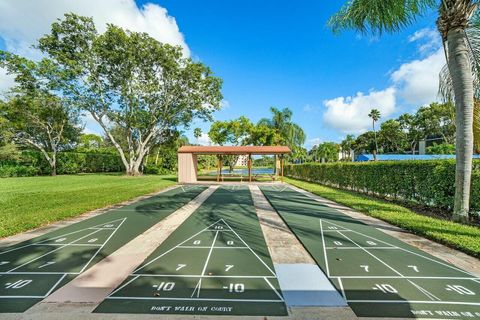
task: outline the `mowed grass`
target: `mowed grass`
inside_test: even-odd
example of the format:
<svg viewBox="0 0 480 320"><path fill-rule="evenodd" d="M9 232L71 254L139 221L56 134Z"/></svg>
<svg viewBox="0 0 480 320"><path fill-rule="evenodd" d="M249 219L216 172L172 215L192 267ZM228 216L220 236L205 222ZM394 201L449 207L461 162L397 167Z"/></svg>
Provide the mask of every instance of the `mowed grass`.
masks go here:
<svg viewBox="0 0 480 320"><path fill-rule="evenodd" d="M67 218L76 216L88 211L100 208L160 190L174 184L176 180L174 176L161 176L151 175L136 177L129 177L118 174L84 174L82 175L65 175L53 177L40 177L6 178L0 179L0 238L18 233Z"/></svg>
<svg viewBox="0 0 480 320"><path fill-rule="evenodd" d="M459 250L476 257L480 257L480 228L473 226L460 224L450 221L422 215L402 206L353 192L341 190L317 184L290 178L286 178L284 181L325 198L344 205L373 217L377 218L410 231L413 233Z"/></svg>

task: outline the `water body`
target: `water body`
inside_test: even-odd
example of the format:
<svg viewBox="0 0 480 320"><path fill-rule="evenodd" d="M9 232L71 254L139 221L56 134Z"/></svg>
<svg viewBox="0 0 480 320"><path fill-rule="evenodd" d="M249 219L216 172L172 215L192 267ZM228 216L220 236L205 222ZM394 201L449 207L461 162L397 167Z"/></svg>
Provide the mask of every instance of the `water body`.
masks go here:
<svg viewBox="0 0 480 320"><path fill-rule="evenodd" d="M272 174L274 173L274 169L272 168L252 168L252 175L263 175ZM229 170L228 169L224 169L222 170L222 174L229 174L242 175L247 176L248 174L248 170L247 168L243 168L241 169L234 169L233 172L229 172ZM212 171L207 174L209 175L216 175L218 171Z"/></svg>

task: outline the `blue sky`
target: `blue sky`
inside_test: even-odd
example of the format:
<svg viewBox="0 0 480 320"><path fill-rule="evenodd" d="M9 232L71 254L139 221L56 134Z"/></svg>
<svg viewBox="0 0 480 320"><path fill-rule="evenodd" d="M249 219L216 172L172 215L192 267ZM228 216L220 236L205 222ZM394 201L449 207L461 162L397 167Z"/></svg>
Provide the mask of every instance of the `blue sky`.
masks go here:
<svg viewBox="0 0 480 320"><path fill-rule="evenodd" d="M215 119L223 120L245 115L254 121L269 116L269 106L288 107L293 111L295 121L305 129L308 138L307 147L320 141L339 141L348 133L359 133L369 128L367 112L370 107L379 108L384 115L383 120L394 117L403 112L410 111L436 98L437 75L443 61L438 37L434 31L435 12L421 18L412 26L399 33L375 38L369 35L363 36L350 31L335 36L326 25L328 18L339 9L344 1L203 1L185 0L139 1L127 0L127 5L108 0L92 14L99 24L110 21L149 32L163 40L181 43L193 58L205 62L223 81L224 108L215 114ZM50 0L47 6L39 6L38 10L49 10L44 20L30 22L31 28L6 26L0 22L0 47L35 56L27 46L36 36L37 29L46 30L53 16L60 15L62 11L75 11L88 16L90 11L85 1ZM11 16L22 12L26 7L26 0L7 0ZM87 131L97 132L99 128L87 119ZM132 15L132 22L127 23L117 17L127 13ZM194 123L191 128L199 126L206 132L209 127L209 123ZM189 130L186 134L195 142ZM139 24L138 19L144 19L145 23ZM155 19L156 14L163 19Z"/></svg>

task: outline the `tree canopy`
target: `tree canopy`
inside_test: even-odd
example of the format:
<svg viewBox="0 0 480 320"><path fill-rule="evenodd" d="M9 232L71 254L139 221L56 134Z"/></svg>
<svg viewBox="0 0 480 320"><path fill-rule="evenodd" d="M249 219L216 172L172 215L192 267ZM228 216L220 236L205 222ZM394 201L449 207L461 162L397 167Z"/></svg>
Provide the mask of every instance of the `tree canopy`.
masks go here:
<svg viewBox="0 0 480 320"><path fill-rule="evenodd" d="M120 155L128 174L137 175L144 158L153 145L157 145L180 127L188 127L194 118L211 119L212 112L220 108L222 80L213 75L208 67L183 56L181 48L161 43L145 33L132 32L110 24L103 34L99 34L91 18L83 17L73 14L66 14L64 19L53 23L50 33L39 39L38 47L46 56L48 61L58 69L60 75L53 80L63 95L69 99L71 104L84 111L88 112L99 124ZM123 147L111 132L115 128L124 135L126 143Z"/></svg>

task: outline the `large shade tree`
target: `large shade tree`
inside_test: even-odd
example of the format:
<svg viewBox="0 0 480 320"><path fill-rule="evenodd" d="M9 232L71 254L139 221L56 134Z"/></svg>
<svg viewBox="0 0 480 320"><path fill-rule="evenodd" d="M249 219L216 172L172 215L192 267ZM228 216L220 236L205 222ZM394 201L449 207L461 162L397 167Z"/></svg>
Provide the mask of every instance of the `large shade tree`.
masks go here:
<svg viewBox="0 0 480 320"><path fill-rule="evenodd" d="M15 76L15 86L9 91L7 100L0 104L0 114L3 121L3 127L8 134L9 139L16 144L35 149L41 153L49 164L52 175L56 175L58 152L67 149L72 148L77 141L83 128L80 119L78 110L72 107L67 98L57 94L54 78L58 78L58 69L47 59L37 62L0 50L0 66L6 67L8 73Z"/></svg>
<svg viewBox="0 0 480 320"><path fill-rule="evenodd" d="M129 175L138 175L145 156L153 146L161 144L162 139L170 139L168 132L175 132L178 127L188 127L194 118L211 119L211 113L220 108L221 94L221 80L213 75L208 67L183 56L181 48L161 43L145 33L131 32L110 24L102 35L98 33L92 19L71 14L67 14L64 19L53 23L50 33L40 38L38 48L61 70L61 76L57 80L64 96L70 98L72 104L87 112L99 123L108 138L117 150ZM122 146L112 132L113 128L123 133L126 145Z"/></svg>
<svg viewBox="0 0 480 320"><path fill-rule="evenodd" d="M437 27L443 39L447 63L452 85L456 110L456 168L454 209L453 218L457 221L468 221L473 147L473 121L474 91L472 71L476 64L472 60L469 48L469 41L466 31L470 25L471 19L478 5L479 0L351 0L340 9L328 22L335 32L345 29L354 29L364 33L382 34L384 32L396 32L413 23L417 17L432 9L438 10Z"/></svg>

